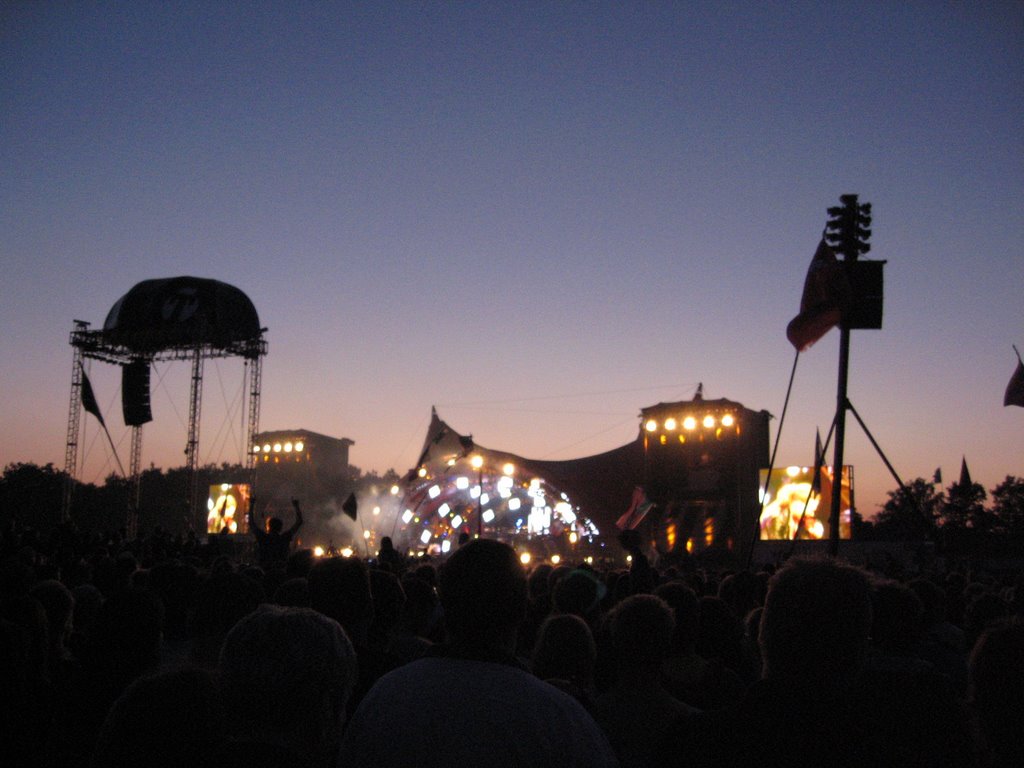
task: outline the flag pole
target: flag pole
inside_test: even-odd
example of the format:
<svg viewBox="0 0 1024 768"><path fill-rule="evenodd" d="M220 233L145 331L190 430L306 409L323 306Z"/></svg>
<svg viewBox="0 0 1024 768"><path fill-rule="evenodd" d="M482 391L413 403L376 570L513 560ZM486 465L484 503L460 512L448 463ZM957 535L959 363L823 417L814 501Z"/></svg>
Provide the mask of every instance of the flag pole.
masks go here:
<svg viewBox="0 0 1024 768"><path fill-rule="evenodd" d="M799 347L795 354L782 411L776 436L776 441L772 451L765 483L760 495L760 505L758 514L754 522L754 531L748 551L747 562L747 569L751 566L754 550L759 537L760 525L760 519L763 514L765 501L774 465L789 402L800 352Z"/></svg>

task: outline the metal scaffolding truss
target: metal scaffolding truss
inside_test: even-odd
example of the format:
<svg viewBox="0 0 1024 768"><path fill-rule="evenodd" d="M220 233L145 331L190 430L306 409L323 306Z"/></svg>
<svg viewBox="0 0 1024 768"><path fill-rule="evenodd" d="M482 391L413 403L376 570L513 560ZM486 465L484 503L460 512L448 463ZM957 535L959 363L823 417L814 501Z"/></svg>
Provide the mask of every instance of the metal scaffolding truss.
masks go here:
<svg viewBox="0 0 1024 768"><path fill-rule="evenodd" d="M81 422L83 373L83 360L88 359L123 366L140 361L148 363L174 361L190 361L192 366L187 447L187 498L190 518L200 531L204 529L205 513L200 516L198 487L199 431L201 413L204 361L209 359L239 357L244 359L249 386L245 465L252 482L255 478L254 463L251 448L259 428L259 408L262 358L267 352L267 343L264 338L265 327L254 338L224 342L172 343L165 347L151 345L141 349L116 341L104 330L91 330L87 322L75 320L69 341L74 350L65 462L66 484L62 509L64 520L70 515L72 493L78 469L78 446ZM132 426L129 499L126 526L129 536L137 536L142 437L142 426Z"/></svg>

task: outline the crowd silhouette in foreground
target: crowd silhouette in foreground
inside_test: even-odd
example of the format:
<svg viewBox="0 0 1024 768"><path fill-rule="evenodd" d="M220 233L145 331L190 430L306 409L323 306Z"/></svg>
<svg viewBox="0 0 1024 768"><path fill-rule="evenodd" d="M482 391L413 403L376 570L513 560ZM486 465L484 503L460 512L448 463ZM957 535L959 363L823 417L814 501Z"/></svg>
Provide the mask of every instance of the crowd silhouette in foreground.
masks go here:
<svg viewBox="0 0 1024 768"><path fill-rule="evenodd" d="M652 563L631 533L619 541L632 556L630 567L522 564L511 546L486 538L465 542L444 560L403 557L387 540L375 558L318 557L290 543L302 516L296 504L296 525L242 553L224 552L222 539L175 538L160 529L138 542L63 526L46 536L7 520L0 541L1 760L10 766L196 766L205 767L502 766L977 766L1024 766L1024 580L1020 573L971 570L878 573L830 559L799 559L755 571L713 571L692 562Z"/></svg>

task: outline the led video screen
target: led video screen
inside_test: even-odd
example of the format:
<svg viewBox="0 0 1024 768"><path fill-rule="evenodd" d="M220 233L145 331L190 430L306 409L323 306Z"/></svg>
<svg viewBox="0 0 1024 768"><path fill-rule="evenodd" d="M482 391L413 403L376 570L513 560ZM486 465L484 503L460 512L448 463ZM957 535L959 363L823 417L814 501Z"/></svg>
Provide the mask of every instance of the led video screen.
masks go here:
<svg viewBox="0 0 1024 768"><path fill-rule="evenodd" d="M813 483L814 467L787 467L773 470L766 489L767 469L761 469L759 493L761 498L760 540L790 540L794 539L817 540L830 538L831 503L833 490L833 473L831 467L822 467L818 484ZM850 521L853 498L852 482L853 466L845 465L841 476L840 539L849 539L851 535Z"/></svg>
<svg viewBox="0 0 1024 768"><path fill-rule="evenodd" d="M235 534L247 532L247 515L249 510L250 496L250 488L248 484L234 484L224 483L211 485L207 502L208 513L206 530L207 534Z"/></svg>

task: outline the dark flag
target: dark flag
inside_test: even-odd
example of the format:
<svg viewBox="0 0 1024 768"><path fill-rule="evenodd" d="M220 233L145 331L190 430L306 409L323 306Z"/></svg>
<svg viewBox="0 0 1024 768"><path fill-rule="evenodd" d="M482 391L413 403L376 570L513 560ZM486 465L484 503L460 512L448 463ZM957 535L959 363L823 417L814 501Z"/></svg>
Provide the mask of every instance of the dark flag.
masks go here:
<svg viewBox="0 0 1024 768"><path fill-rule="evenodd" d="M787 338L799 352L804 351L840 322L842 317L841 311L849 292L849 288L844 269L827 243L822 239L818 246L806 275L799 313L787 326Z"/></svg>
<svg viewBox="0 0 1024 768"><path fill-rule="evenodd" d="M358 508L356 498L353 491L349 495L343 504L342 507L343 512L351 519L355 522L357 519L357 510Z"/></svg>
<svg viewBox="0 0 1024 768"><path fill-rule="evenodd" d="M93 390L89 379L83 367L80 374L82 374L81 393L82 404L86 411L92 414L97 418L101 425L105 428L105 422L101 413Z"/></svg>
<svg viewBox="0 0 1024 768"><path fill-rule="evenodd" d="M1018 361L1017 367L1012 375L1005 391L1003 405L1006 406L1015 405L1020 407L1024 407L1024 364L1021 360L1020 355L1015 346L1013 350L1017 353Z"/></svg>
<svg viewBox="0 0 1024 768"><path fill-rule="evenodd" d="M933 484L940 485L943 483L941 467L938 467L935 471L933 477Z"/></svg>
<svg viewBox="0 0 1024 768"><path fill-rule="evenodd" d="M967 486L973 484L966 462L965 456L962 459L962 463L959 482L960 486Z"/></svg>
<svg viewBox="0 0 1024 768"><path fill-rule="evenodd" d="M815 463L814 474L812 480L812 494L820 495L821 491L821 475L824 470L824 463L823 448L820 436L820 430L816 430L815 455Z"/></svg>

